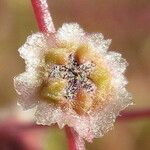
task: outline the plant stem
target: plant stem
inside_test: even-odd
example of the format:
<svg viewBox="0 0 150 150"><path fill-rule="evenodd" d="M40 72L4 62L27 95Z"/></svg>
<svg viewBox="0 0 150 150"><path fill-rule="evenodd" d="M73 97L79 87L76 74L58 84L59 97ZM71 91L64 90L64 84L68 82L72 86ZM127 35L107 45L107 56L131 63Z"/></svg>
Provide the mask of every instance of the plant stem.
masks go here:
<svg viewBox="0 0 150 150"><path fill-rule="evenodd" d="M33 9L34 11L38 26L40 31L46 34L50 34L55 32L55 28L49 11L48 8L47 0L31 0ZM79 136L74 130L74 129L67 126L66 128L65 126L68 142L69 150L85 150L84 143L83 139L79 137Z"/></svg>
<svg viewBox="0 0 150 150"><path fill-rule="evenodd" d="M122 115L118 117L117 120L118 121L130 121L142 119L149 119L150 117L150 109L136 109L138 110L130 111L124 111L120 114ZM23 123L20 123L16 124L17 131L18 130L24 130L22 131L31 130L45 130L49 128L49 126L38 125L33 123L26 123L28 124ZM71 133L71 129L69 129L69 127L65 127L66 133L69 138L71 136L70 131ZM0 125L0 129L1 129L5 128L1 125L2 123L1 121ZM8 124L10 125L11 124L12 126L12 123L9 122ZM51 126L55 128L57 126L53 125L55 126ZM13 120L15 120L14 118ZM5 126L7 126L6 124Z"/></svg>
<svg viewBox="0 0 150 150"><path fill-rule="evenodd" d="M77 133L78 132L74 131L74 129L67 126L65 126L66 135L67 137L69 150L85 150L85 146L84 141Z"/></svg>
<svg viewBox="0 0 150 150"><path fill-rule="evenodd" d="M120 114L122 115L117 118L119 122L120 121L133 120L137 119L146 118L150 118L150 109L149 108L147 109L139 109L132 111L124 111Z"/></svg>
<svg viewBox="0 0 150 150"><path fill-rule="evenodd" d="M53 33L55 32L55 28L53 22L49 11L48 8L47 0L31 0L32 5L34 12L37 22L38 26L40 31L44 33Z"/></svg>

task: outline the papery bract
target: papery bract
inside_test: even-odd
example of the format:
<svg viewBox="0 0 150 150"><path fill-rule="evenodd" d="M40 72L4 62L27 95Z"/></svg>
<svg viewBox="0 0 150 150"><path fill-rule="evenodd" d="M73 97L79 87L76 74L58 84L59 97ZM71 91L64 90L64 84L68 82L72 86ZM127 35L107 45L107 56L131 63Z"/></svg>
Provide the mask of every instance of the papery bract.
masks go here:
<svg viewBox="0 0 150 150"><path fill-rule="evenodd" d="M25 60L26 66L26 72L25 72L14 78L14 84L19 96L19 100L18 103L25 109L36 107L35 119L38 124L49 125L56 122L61 129L66 125L73 127L78 134L83 138L91 142L94 137L100 137L110 130L116 118L119 114L119 112L132 103L130 94L127 91L125 87L127 82L123 74L128 64L121 56L121 54L114 52L108 50L111 40L105 40L101 33L91 34L85 33L81 27L76 23L72 23L68 24L64 24L56 33L52 34L36 33L28 37L26 42L19 50L21 57Z"/></svg>

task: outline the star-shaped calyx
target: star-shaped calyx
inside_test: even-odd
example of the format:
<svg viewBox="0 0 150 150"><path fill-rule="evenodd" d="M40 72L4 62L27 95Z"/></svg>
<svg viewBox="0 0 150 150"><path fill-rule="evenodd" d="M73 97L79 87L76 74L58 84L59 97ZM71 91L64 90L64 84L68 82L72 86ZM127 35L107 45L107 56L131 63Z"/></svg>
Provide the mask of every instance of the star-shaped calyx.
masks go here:
<svg viewBox="0 0 150 150"><path fill-rule="evenodd" d="M91 94L94 93L94 92L96 88L94 84L88 77L95 67L95 64L91 62L88 61L84 63L80 64L77 61L73 53L69 55L69 60L67 64L65 65L57 65L55 64L50 68L49 73L49 78L67 79L68 83L65 89L64 93L64 97L69 100L73 100L76 96L77 95L77 91L81 89L85 89L86 91L87 92Z"/></svg>

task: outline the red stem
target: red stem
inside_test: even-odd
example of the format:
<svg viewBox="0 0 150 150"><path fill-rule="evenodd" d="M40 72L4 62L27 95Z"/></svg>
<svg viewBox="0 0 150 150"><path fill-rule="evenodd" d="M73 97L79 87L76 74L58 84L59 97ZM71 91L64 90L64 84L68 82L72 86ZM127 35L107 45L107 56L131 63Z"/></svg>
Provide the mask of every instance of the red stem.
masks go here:
<svg viewBox="0 0 150 150"><path fill-rule="evenodd" d="M141 110L137 109L139 110L129 111L124 111L120 114L122 115L118 117L117 120L118 121L132 121L138 119L136 120L150 118L150 109L139 109ZM47 126L37 125L33 123L34 124L29 123L31 124L20 124L16 127L19 129L22 130L42 129L46 129L49 127ZM71 136L70 131L71 133L71 129L69 129L69 127L65 127L66 133L69 138ZM0 123L0 127L1 129L1 125ZM71 141L70 145L72 143Z"/></svg>
<svg viewBox="0 0 150 150"><path fill-rule="evenodd" d="M33 8L34 12L37 22L38 26L40 31L44 33L53 33L55 32L55 28L53 22L49 11L48 8L47 0L31 0L31 1Z"/></svg>
<svg viewBox="0 0 150 150"><path fill-rule="evenodd" d="M38 26L40 31L47 34L53 33L55 32L55 28L49 11L48 8L47 0L31 0L34 11ZM71 128L69 127L65 127L66 131L66 133L68 141L69 150L85 150L83 138L82 140L77 133Z"/></svg>
<svg viewBox="0 0 150 150"><path fill-rule="evenodd" d="M150 117L150 109L139 109L141 110L137 109L139 110L129 111L125 111L120 114L122 115L117 118L117 121L132 121L138 119L136 120L143 119L149 119ZM16 126L17 130L34 130L32 129L37 130L35 129L40 130L38 129L44 130L49 128L49 126L37 125L33 123L26 124L22 123L24 124L19 123L21 124L17 124ZM66 133L68 137L69 137L73 136L69 133L71 133L71 129L68 128L70 127L65 127ZM0 128L0 129L4 129L4 126L1 125L3 123L0 123ZM68 138L69 141L70 139L70 141L73 139ZM8 124L11 125L9 124L13 124L9 122ZM55 127L57 126L52 126ZM7 126L6 124L5 126Z"/></svg>
<svg viewBox="0 0 150 150"><path fill-rule="evenodd" d="M133 120L133 119L136 120L134 119L146 118L150 118L150 109L136 109L138 110L130 111L124 111L120 114L122 115L117 118L118 120L118 121Z"/></svg>
<svg viewBox="0 0 150 150"><path fill-rule="evenodd" d="M77 134L78 133L74 131L73 128L71 128L67 126L65 126L66 135L67 137L69 150L85 150L85 145L83 139Z"/></svg>
<svg viewBox="0 0 150 150"><path fill-rule="evenodd" d="M68 144L69 150L77 150L75 144L75 140L71 130L72 129L67 126L65 128L65 129L68 142Z"/></svg>

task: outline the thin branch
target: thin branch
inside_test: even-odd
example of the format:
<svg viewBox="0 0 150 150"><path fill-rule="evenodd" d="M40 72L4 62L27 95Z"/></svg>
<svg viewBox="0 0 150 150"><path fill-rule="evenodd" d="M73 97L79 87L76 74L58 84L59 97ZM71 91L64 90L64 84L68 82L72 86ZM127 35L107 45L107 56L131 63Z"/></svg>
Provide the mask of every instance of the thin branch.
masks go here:
<svg viewBox="0 0 150 150"><path fill-rule="evenodd" d="M150 109L136 109L138 110L130 111L124 111L120 114L122 115L118 117L117 119L118 123L120 121L132 121L136 120L134 121L141 119L150 119ZM40 129L44 129L44 130L49 128L49 126L37 125L33 123L29 123L31 124L20 124L16 127L21 130L25 130ZM68 137L73 136L69 133L71 133L71 129L68 129L68 127L65 127L66 133ZM54 125L53 127L55 127Z"/></svg>
<svg viewBox="0 0 150 150"><path fill-rule="evenodd" d="M120 121L133 120L137 119L141 119L150 118L150 109L149 108L147 109L138 109L130 111L123 111L119 117L117 118L119 122Z"/></svg>
<svg viewBox="0 0 150 150"><path fill-rule="evenodd" d="M39 29L41 32L46 33L53 33L55 32L55 28L53 22L49 11L48 8L47 0L31 0L31 1L35 15Z"/></svg>
<svg viewBox="0 0 150 150"><path fill-rule="evenodd" d="M74 130L74 129L67 126L65 126L66 135L68 140L68 144L69 150L85 150L85 145L84 141Z"/></svg>
<svg viewBox="0 0 150 150"><path fill-rule="evenodd" d="M31 0L34 11L38 25L40 31L47 34L50 34L55 32L55 28L49 11L48 8L47 0ZM68 127L64 128L66 129L67 138L69 143L68 142L69 148L69 150L85 150L84 143L83 139L79 137L79 136L72 128Z"/></svg>

